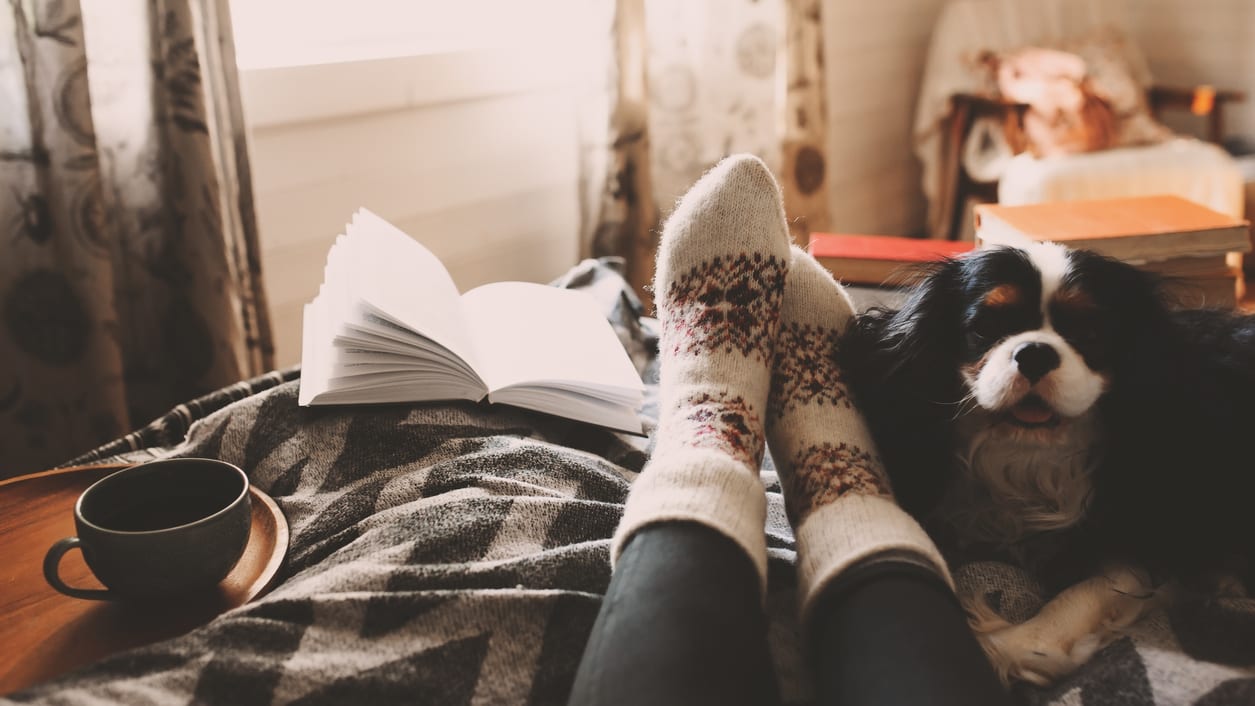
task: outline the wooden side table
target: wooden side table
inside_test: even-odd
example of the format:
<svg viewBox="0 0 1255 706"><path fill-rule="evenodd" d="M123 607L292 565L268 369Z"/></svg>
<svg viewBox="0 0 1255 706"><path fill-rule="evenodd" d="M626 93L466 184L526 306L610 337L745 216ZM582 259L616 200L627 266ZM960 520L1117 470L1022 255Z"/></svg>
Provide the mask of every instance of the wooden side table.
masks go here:
<svg viewBox="0 0 1255 706"><path fill-rule="evenodd" d="M286 520L272 498L252 486L253 525L248 547L232 572L215 590L193 596L180 596L162 601L145 600L142 605L74 599L54 591L46 582L41 569L45 552L58 539L75 534L73 507L79 495L89 485L126 465L102 465L61 469L0 481L0 616L0 696L55 677L115 653L184 634L230 609L244 604L267 592L275 583L287 549L289 534ZM99 587L79 552L69 552L61 562L61 575L73 586Z"/></svg>

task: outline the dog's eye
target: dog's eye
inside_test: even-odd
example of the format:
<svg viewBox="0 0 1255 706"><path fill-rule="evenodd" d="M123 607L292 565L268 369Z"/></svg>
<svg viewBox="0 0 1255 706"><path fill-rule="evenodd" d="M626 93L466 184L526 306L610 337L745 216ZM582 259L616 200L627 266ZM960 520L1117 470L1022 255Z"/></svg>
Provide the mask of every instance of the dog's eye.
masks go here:
<svg viewBox="0 0 1255 706"><path fill-rule="evenodd" d="M1031 313L1021 307L981 307L972 313L965 326L969 347L983 347L1017 332L1027 330L1040 324L1040 318L1035 318Z"/></svg>
<svg viewBox="0 0 1255 706"><path fill-rule="evenodd" d="M1083 345L1096 344L1102 342L1102 323L1093 316L1062 315L1056 317L1058 331L1067 339L1077 345Z"/></svg>
<svg viewBox="0 0 1255 706"><path fill-rule="evenodd" d="M1104 339L1099 329L1086 326L1062 332L1065 338L1076 347L1084 352L1093 353L1099 353L1104 347Z"/></svg>
<svg viewBox="0 0 1255 706"><path fill-rule="evenodd" d="M1062 308L1055 311L1054 317L1057 332L1080 353L1091 368L1107 366L1112 341L1108 333L1113 323L1099 316L1097 312L1085 310L1079 311Z"/></svg>
<svg viewBox="0 0 1255 706"><path fill-rule="evenodd" d="M998 339L1006 334L1006 326L999 318L991 315L978 316L969 323L968 330L969 339L976 343L983 343Z"/></svg>

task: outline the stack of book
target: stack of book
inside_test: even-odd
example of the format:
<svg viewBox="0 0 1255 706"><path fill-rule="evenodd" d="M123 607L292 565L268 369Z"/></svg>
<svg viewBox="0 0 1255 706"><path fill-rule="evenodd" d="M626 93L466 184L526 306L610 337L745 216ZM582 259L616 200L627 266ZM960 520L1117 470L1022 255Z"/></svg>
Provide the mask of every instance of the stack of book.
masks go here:
<svg viewBox="0 0 1255 706"><path fill-rule="evenodd" d="M1128 262L1162 276L1180 307L1233 307L1243 296L1242 254L1251 250L1250 222L1222 214L1190 201L1174 196L1150 196L1130 198L1008 206L987 204L975 207L976 246L1017 245L1033 241L1052 241L1077 249L1085 249Z"/></svg>

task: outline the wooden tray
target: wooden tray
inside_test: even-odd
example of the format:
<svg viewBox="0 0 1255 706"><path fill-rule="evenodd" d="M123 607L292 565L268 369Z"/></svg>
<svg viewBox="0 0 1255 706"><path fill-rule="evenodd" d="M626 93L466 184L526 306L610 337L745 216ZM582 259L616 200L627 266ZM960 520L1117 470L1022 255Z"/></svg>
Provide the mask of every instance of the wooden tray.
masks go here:
<svg viewBox="0 0 1255 706"><path fill-rule="evenodd" d="M271 589L287 551L289 534L286 520L272 498L252 486L252 531L243 557L215 590L162 602L146 601L141 605L74 599L58 593L47 584L42 573L43 556L57 539L75 534L73 507L80 493L98 479L127 466L117 464L67 468L0 481L0 696L60 675L116 652L184 634L226 611L246 603ZM87 588L100 587L77 550L67 553L61 563L61 574L68 584Z"/></svg>

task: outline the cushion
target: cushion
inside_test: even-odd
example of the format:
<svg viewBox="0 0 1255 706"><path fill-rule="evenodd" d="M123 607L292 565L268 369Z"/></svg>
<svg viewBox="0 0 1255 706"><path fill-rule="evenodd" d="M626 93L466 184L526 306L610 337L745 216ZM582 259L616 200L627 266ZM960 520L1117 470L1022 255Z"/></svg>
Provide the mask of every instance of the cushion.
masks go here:
<svg viewBox="0 0 1255 706"><path fill-rule="evenodd" d="M985 64L994 72L994 84L1001 97L1028 105L1022 126L1009 122L1008 141L1017 153L1027 151L1038 157L1097 151L1113 148L1157 143L1170 138L1171 132L1152 117L1146 98L1144 86L1128 58L1129 50L1123 37L1112 31L1098 31L1063 43L1057 47L1028 46L994 54Z"/></svg>
<svg viewBox="0 0 1255 706"><path fill-rule="evenodd" d="M1026 152L1007 160L998 187L998 203L1013 205L1069 200L1113 198L1151 194L1172 194L1194 201L1217 211L1241 218L1244 213L1242 176L1235 162L1218 146L1191 138L1176 137L1156 145L1119 148L1070 156L1038 159Z"/></svg>
<svg viewBox="0 0 1255 706"><path fill-rule="evenodd" d="M1009 143L1016 152L1029 151L1039 157L1104 150L1116 145L1116 114L1109 102L1100 94L1087 74L1086 60L1076 54L1042 47L1027 47L999 55L994 62L997 88L1003 98L1029 105L1021 124L1013 120L1007 123Z"/></svg>
<svg viewBox="0 0 1255 706"><path fill-rule="evenodd" d="M1134 53L1127 40L1119 33L1109 30L1101 30L1062 44L1063 48L1084 60L1089 87L1113 110L1116 123L1116 134L1113 146L1130 146L1160 143L1172 137L1171 131L1153 117L1146 95L1146 85L1130 58Z"/></svg>

